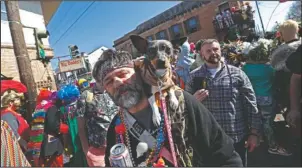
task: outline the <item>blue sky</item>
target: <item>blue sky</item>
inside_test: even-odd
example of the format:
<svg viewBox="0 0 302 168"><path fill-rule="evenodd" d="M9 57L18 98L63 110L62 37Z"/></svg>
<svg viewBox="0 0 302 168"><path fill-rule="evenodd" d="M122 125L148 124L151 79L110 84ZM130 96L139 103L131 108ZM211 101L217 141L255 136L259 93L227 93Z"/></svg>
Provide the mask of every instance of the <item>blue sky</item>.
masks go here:
<svg viewBox="0 0 302 168"><path fill-rule="evenodd" d="M180 2L178 1L169 1L165 2L151 1L138 2L130 1L96 1L66 34L62 35L68 28L82 13L91 3L93 1L63 1L47 27L47 28L50 33L50 46L54 49L55 57L57 56L68 55L68 46L71 44L76 44L79 48L81 52L86 52L88 53L97 48L103 46L111 48L113 44L113 41L121 37L125 34L134 29L141 23L153 17ZM271 14L278 3L278 1L262 1L259 5L265 27L267 24ZM269 25L268 30L272 27L276 21L282 22L289 7L292 2L286 2L280 4L274 13ZM258 13L256 13L255 18L257 24L260 24ZM54 69L57 67L57 60L53 60L52 65ZM254 2L252 2L252 6L256 9Z"/></svg>

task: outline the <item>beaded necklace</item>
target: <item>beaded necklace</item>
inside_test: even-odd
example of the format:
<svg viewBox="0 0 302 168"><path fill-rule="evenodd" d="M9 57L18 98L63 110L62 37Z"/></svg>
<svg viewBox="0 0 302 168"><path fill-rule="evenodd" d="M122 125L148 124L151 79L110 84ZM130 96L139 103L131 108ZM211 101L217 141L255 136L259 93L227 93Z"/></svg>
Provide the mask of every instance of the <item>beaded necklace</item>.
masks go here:
<svg viewBox="0 0 302 168"><path fill-rule="evenodd" d="M132 153L130 142L130 140L128 130L129 126L127 122L128 121L125 121L123 112L121 110L118 114L119 118L117 118L116 123L116 133L117 131L116 141L119 143L124 143L127 147L129 151L130 157L134 167L136 166L136 165L133 158ZM161 117L162 119L160 123L160 127L157 130L157 136L156 140L157 140L150 152L145 162L146 166L147 166L151 167L152 165L151 161L152 161L158 158L159 153L165 141L164 126L164 117L162 113ZM123 136L124 133L124 138ZM125 136L125 141L124 139Z"/></svg>

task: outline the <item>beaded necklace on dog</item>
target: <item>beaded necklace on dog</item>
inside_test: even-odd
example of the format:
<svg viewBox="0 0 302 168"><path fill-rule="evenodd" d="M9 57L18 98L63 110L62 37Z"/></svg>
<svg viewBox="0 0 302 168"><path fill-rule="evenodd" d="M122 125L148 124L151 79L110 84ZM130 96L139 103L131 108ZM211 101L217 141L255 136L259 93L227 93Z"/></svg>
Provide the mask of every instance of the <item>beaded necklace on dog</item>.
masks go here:
<svg viewBox="0 0 302 168"><path fill-rule="evenodd" d="M165 98L162 93L162 90L159 91L160 95L158 100L163 111L161 115L162 120L161 121L156 140L157 140L150 152L145 162L146 166L152 166L151 161L157 159L165 141L165 136L164 132L166 131L168 136L169 144L171 151L174 166L177 167L177 162L171 130L171 124L168 118L167 111L166 102ZM124 143L127 147L129 151L130 157L134 166L136 166L132 155L132 151L130 143L130 140L128 132L128 123L125 121L124 116L122 111L121 110L118 114L119 118L118 117L115 123L116 125L115 129L116 133L116 142L120 143ZM162 86L160 81L158 84L159 88L163 87ZM161 157L158 162L162 161Z"/></svg>

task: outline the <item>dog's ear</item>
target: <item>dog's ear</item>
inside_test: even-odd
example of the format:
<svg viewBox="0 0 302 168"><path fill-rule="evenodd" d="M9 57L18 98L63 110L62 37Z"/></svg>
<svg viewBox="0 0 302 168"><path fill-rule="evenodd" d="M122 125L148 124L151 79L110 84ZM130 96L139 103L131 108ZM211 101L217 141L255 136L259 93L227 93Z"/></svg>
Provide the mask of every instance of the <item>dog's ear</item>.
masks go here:
<svg viewBox="0 0 302 168"><path fill-rule="evenodd" d="M173 46L177 46L175 45L182 46L188 39L188 37L184 36L186 37L182 37L177 39L172 40L171 42Z"/></svg>
<svg viewBox="0 0 302 168"><path fill-rule="evenodd" d="M145 54L147 52L148 46L148 41L145 39L137 35L131 35L130 38L131 41L134 46L140 53Z"/></svg>
<svg viewBox="0 0 302 168"><path fill-rule="evenodd" d="M183 37L179 39L179 43L181 47L187 40L188 42L188 37Z"/></svg>

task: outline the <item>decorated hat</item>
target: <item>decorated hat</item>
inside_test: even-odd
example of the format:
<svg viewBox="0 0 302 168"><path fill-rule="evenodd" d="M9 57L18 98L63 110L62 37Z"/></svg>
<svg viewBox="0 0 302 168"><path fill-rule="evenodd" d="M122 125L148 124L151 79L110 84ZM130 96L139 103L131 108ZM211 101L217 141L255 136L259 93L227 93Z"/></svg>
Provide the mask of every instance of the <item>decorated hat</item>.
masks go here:
<svg viewBox="0 0 302 168"><path fill-rule="evenodd" d="M19 99L23 97L23 93L27 92L27 89L25 85L20 82L12 80L2 80L1 83L1 108L3 107L7 107L11 101L15 101L14 100L19 98Z"/></svg>

